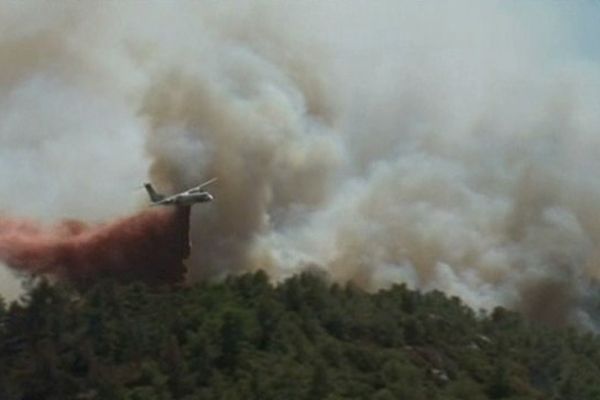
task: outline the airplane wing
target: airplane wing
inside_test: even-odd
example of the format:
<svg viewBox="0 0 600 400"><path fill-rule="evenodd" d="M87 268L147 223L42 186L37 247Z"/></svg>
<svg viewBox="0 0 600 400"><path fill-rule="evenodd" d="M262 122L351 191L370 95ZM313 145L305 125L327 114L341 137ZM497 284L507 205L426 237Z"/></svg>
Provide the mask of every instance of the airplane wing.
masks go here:
<svg viewBox="0 0 600 400"><path fill-rule="evenodd" d="M189 189L184 192L185 193L187 193L199 191L203 188L216 181L217 181L217 178L215 177L199 185Z"/></svg>

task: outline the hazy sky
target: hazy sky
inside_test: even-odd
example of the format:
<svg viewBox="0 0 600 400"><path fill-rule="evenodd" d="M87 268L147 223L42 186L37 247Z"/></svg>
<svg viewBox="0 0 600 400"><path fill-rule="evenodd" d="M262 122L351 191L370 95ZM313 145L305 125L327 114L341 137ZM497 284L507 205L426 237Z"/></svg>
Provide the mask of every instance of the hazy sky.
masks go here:
<svg viewBox="0 0 600 400"><path fill-rule="evenodd" d="M338 281L351 280L372 290L400 281L425 290L437 288L462 296L470 305L487 307L502 303L536 316L552 305L555 311L543 319L593 321L587 306L600 274L600 176L589 171L600 171L600 23L600 5L591 1L507 0L279 2L136 2L3 2L0 6L0 183L0 212L50 222L63 218L106 220L138 210L145 203L134 187L150 178L164 191L179 190L218 175L215 204L195 209L192 221L193 250L189 265L191 279L211 278L264 267L278 280L309 266L322 268Z"/></svg>

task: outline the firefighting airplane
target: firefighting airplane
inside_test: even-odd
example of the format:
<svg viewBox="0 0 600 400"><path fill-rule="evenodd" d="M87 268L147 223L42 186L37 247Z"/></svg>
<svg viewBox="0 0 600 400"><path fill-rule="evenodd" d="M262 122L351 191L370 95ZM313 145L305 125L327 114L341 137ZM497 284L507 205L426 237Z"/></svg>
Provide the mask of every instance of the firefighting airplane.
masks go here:
<svg viewBox="0 0 600 400"><path fill-rule="evenodd" d="M167 206L171 205L182 206L188 206L197 203L209 202L214 200L213 195L202 189L217 180L217 178L213 178L199 185L182 192L169 196L157 193L151 183L145 182L144 186L150 198L153 206Z"/></svg>

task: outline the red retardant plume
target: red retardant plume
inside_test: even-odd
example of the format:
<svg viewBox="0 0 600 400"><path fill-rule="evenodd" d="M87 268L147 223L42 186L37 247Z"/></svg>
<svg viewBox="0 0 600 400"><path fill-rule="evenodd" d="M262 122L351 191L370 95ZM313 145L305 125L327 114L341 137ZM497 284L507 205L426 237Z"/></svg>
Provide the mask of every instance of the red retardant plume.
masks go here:
<svg viewBox="0 0 600 400"><path fill-rule="evenodd" d="M122 281L143 281L150 284L177 283L183 280L185 272L183 261L190 254L189 231L190 207L148 209L129 217L122 218L109 223L92 225L77 221L66 221L51 227L45 227L32 221L0 216L0 261L12 268L25 273L48 275L73 282L79 285L87 285L103 277L109 277Z"/></svg>

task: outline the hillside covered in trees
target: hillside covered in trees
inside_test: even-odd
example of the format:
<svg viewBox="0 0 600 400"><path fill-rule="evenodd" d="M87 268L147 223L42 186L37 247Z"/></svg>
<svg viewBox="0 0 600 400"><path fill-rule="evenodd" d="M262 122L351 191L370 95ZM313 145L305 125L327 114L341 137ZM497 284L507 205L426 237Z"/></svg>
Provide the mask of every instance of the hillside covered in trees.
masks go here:
<svg viewBox="0 0 600 400"><path fill-rule="evenodd" d="M517 314L498 307L491 313L474 312L455 297L449 298L440 292L420 293L399 285L370 295L352 286L331 285L315 274L305 273L274 287L263 272L231 278L220 284L203 284L182 288L152 288L140 284L120 285L106 280L83 292L42 281L32 288L20 303L0 304L0 399L162 399L331 399L458 399L600 399L600 339L592 334L579 333L572 329L556 330L527 322Z"/></svg>

